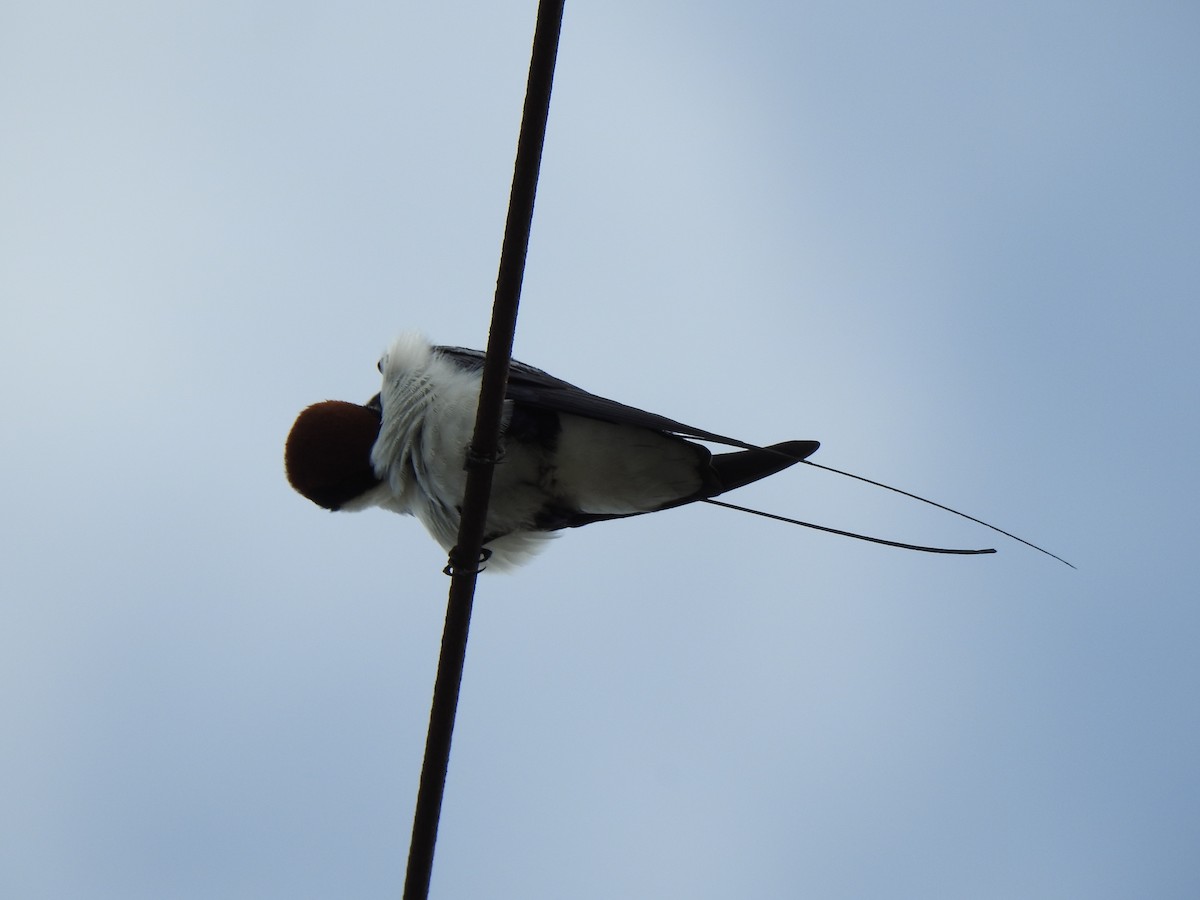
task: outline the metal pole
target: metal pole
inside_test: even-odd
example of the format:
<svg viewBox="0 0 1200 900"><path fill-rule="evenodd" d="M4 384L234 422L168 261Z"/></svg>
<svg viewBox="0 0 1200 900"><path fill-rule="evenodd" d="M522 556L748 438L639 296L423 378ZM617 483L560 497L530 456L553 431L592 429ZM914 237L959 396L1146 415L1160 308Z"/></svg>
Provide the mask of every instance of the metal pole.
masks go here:
<svg viewBox="0 0 1200 900"><path fill-rule="evenodd" d="M503 410L503 406L529 238L565 0L542 0L538 9L524 110L521 124L474 435L468 457L468 472L458 537L447 568L452 579L416 806L404 893L405 900L424 900L428 897L436 839L449 761L452 736L462 677L474 595Z"/></svg>

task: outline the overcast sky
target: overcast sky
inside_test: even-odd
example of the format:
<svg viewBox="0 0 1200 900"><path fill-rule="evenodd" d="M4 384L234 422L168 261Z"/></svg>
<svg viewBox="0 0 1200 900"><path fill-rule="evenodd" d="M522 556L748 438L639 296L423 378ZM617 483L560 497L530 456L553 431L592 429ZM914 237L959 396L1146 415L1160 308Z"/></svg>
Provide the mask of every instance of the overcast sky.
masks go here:
<svg viewBox="0 0 1200 900"><path fill-rule="evenodd" d="M481 578L433 882L436 898L1193 898L1200 895L1200 612L1196 577L1200 363L1200 7L1180 2L605 2L568 2L518 334L517 357L603 395L750 441L820 439L818 460L934 497L1053 549L1078 572L962 520L814 469L790 470L729 499L841 528L903 540L1000 550L975 559L916 555L696 506L567 533L523 571ZM400 894L447 587L443 554L415 521L380 512L330 515L291 492L282 473L282 443L297 411L327 397L364 401L379 389L375 362L397 332L415 327L442 344L484 345L535 15L535 3L7 2L0 14L0 374L5 391L0 640L0 895L19 899L395 898Z"/></svg>

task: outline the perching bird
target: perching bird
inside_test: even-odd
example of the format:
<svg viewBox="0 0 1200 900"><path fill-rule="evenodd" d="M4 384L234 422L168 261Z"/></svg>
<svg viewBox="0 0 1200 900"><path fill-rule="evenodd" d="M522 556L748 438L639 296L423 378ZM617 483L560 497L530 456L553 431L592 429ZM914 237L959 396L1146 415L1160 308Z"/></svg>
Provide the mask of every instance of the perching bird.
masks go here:
<svg viewBox="0 0 1200 900"><path fill-rule="evenodd" d="M733 506L710 499L804 461L820 447L817 441L796 440L760 447L594 395L534 367L512 361L507 385L499 457L495 466L484 538L489 566L504 570L523 563L561 529L667 509L698 501ZM450 552L456 541L466 477L465 467L480 391L484 354L471 349L434 346L417 333L401 334L381 360L382 391L364 405L332 400L311 405L299 415L288 436L284 458L289 482L299 493L328 510L359 510L376 506L417 517L442 547ZM943 553L990 553L995 551L930 548L864 536L734 506L741 511L892 546ZM822 468L901 493L977 522L1064 562L1047 551L979 519L870 479L818 465ZM715 455L695 440L742 448Z"/></svg>
<svg viewBox="0 0 1200 900"><path fill-rule="evenodd" d="M501 456L495 468L485 535L490 565L502 570L522 563L560 529L661 510L716 496L779 471L811 455L820 445L814 441L790 441L762 449L597 396L516 360L510 367L501 438ZM285 459L289 482L303 496L329 510L356 510L377 506L417 517L447 552L455 543L466 476L465 459L474 426L484 355L476 350L433 346L417 333L400 335L378 365L383 376L382 391L365 405L330 400L308 407L298 417L287 440ZM741 447L740 451L715 455L689 438Z"/></svg>

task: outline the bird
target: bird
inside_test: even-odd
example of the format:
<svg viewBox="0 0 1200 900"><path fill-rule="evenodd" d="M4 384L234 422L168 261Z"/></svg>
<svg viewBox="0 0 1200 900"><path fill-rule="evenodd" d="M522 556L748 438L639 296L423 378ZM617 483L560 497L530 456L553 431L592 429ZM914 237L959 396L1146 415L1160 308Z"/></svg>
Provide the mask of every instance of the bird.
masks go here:
<svg viewBox="0 0 1200 900"><path fill-rule="evenodd" d="M499 447L484 530L486 568L508 572L527 562L562 530L704 502L797 525L905 549L958 554L995 553L994 549L956 550L903 543L840 530L721 501L714 498L802 463L885 488L969 519L1066 563L1061 557L979 519L901 489L809 460L821 445L817 440L789 440L762 447L596 395L535 367L512 360L506 386ZM453 556L485 357L483 351L434 344L416 331L399 334L377 364L382 380L381 390L364 404L330 399L307 406L297 417L286 439L284 459L287 480L299 494L328 511L357 511L376 507L417 518L441 547ZM705 443L738 449L714 454Z"/></svg>
<svg viewBox="0 0 1200 900"><path fill-rule="evenodd" d="M818 441L792 440L761 448L595 395L515 359L510 366L502 421L500 457L495 467L484 540L488 567L508 571L527 561L562 529L664 510L717 496L776 473L814 454ZM466 477L466 462L481 384L484 353L466 348L433 345L417 331L399 335L379 362L382 390L365 404L330 399L305 408L296 419L285 444L285 468L290 485L303 496L327 510L354 511L377 507L416 517L448 553L455 544ZM714 454L699 441L736 446L738 451Z"/></svg>

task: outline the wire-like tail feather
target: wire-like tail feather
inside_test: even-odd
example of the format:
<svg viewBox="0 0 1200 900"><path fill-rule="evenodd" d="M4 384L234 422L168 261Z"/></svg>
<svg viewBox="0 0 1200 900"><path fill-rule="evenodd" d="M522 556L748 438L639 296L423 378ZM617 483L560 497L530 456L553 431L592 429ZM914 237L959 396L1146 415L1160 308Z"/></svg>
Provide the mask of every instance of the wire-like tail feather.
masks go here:
<svg viewBox="0 0 1200 900"><path fill-rule="evenodd" d="M702 501L710 504L770 519L878 544L922 552L959 555L971 555L992 554L996 552L994 548L980 549L964 549L942 548L910 544L839 530L831 527L819 525L709 498Z"/></svg>
<svg viewBox="0 0 1200 900"><path fill-rule="evenodd" d="M808 460L801 460L807 465L847 477L909 497L974 522L1038 551L1074 569L1074 565L1061 557L1033 543L1003 529L968 514L912 493L872 479Z"/></svg>

